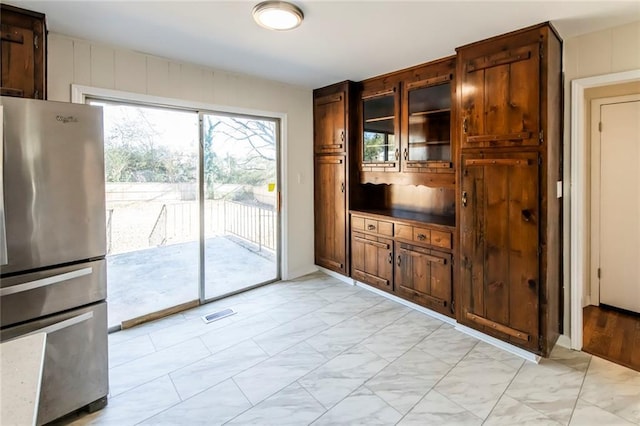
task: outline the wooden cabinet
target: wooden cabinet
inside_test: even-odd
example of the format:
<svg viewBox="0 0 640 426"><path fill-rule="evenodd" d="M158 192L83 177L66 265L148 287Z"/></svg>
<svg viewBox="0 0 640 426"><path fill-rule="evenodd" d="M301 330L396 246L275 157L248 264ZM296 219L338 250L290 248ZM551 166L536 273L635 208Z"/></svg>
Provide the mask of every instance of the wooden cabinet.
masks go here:
<svg viewBox="0 0 640 426"><path fill-rule="evenodd" d="M0 7L1 42L0 47L1 66L0 73L0 94L4 96L11 96L41 99L46 99L46 39L45 18L42 14L3 4Z"/></svg>
<svg viewBox="0 0 640 426"><path fill-rule="evenodd" d="M562 41L548 22L459 48L454 56L368 79L359 86L340 84L314 91L316 188L316 263L339 272L450 317L467 326L546 357L561 332L561 200L556 192L562 177ZM351 220L347 222L346 210L351 211Z"/></svg>
<svg viewBox="0 0 640 426"><path fill-rule="evenodd" d="M504 40L492 49L464 49L460 57L460 81L461 103L460 110L463 131L462 148L500 146L536 146L540 144L543 137L540 125L540 61L543 49L542 42L535 39L531 43Z"/></svg>
<svg viewBox="0 0 640 426"><path fill-rule="evenodd" d="M315 157L315 180L316 184L315 197L315 205L319 207L315 209L315 263L338 272L347 273L347 254L346 241L347 235L346 212L346 165L344 156L327 155Z"/></svg>
<svg viewBox="0 0 640 426"><path fill-rule="evenodd" d="M423 185L435 187L447 186L452 188L455 182L454 172L455 154L455 134L452 130L455 102L455 58L446 58L441 60L367 80L363 84L360 148L360 179L362 183Z"/></svg>
<svg viewBox="0 0 640 426"><path fill-rule="evenodd" d="M361 170L365 172L375 171L382 172L396 172L400 170L400 132L399 128L400 118L400 100L398 84L379 90L367 91L362 94L362 105Z"/></svg>
<svg viewBox="0 0 640 426"><path fill-rule="evenodd" d="M450 254L397 241L396 248L395 289L398 295L450 317L454 313L452 301L452 278L453 274Z"/></svg>
<svg viewBox="0 0 640 426"><path fill-rule="evenodd" d="M450 169L452 165L451 136L452 74L419 81L409 82L404 85L404 125L406 137L402 152L404 171L421 173L428 172L435 172L439 169Z"/></svg>
<svg viewBox="0 0 640 426"><path fill-rule="evenodd" d="M351 216L351 275L354 279L371 285L451 317L454 316L453 293L453 277L452 232L428 223L402 221L396 217L379 215L370 212L352 211Z"/></svg>
<svg viewBox="0 0 640 426"><path fill-rule="evenodd" d="M461 220L461 299L464 312L464 322L496 330L503 339L538 351L540 290L538 257L540 214L538 181L539 177L538 154L534 152L522 153L498 153L462 155L463 166Z"/></svg>
<svg viewBox="0 0 640 426"><path fill-rule="evenodd" d="M350 163L349 151L353 149L352 135L349 131L351 124L355 119L350 111L352 108L354 85L349 81L314 90L314 241L315 264L327 268L345 275L349 275L349 243L348 216L350 185L349 177Z"/></svg>
<svg viewBox="0 0 640 426"><path fill-rule="evenodd" d="M345 102L347 94L345 90L341 90L336 93L320 96L314 99L314 151L316 154L323 153L346 153L347 148L346 135L346 107Z"/></svg>
<svg viewBox="0 0 640 426"><path fill-rule="evenodd" d="M561 259L560 228L561 218L560 201L556 192L556 182L561 180L561 40L547 23L457 49L460 99L459 125L462 132L459 196L460 234L460 268L458 321L533 352L547 357L560 332L560 263Z"/></svg>

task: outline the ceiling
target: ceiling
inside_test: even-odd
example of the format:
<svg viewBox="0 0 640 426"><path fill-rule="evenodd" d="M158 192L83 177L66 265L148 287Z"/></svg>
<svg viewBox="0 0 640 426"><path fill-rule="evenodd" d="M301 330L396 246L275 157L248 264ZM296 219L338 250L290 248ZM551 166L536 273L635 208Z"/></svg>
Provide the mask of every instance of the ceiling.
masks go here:
<svg viewBox="0 0 640 426"><path fill-rule="evenodd" d="M346 79L359 80L440 58L455 53L455 47L545 21L552 21L564 39L573 36L640 20L640 1L521 1L293 1L304 11L305 19L301 27L289 32L274 32L260 27L252 21L251 10L258 1L6 1L11 4L47 14L48 31L130 49L175 60L252 75L311 88L319 87Z"/></svg>

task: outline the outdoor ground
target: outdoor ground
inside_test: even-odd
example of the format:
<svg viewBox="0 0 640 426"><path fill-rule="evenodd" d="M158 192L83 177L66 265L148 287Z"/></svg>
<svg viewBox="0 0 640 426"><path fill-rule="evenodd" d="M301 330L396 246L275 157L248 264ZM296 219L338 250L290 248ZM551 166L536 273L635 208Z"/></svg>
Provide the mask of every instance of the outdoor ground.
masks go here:
<svg viewBox="0 0 640 426"><path fill-rule="evenodd" d="M114 255L107 256L108 268L108 310L110 327L118 325L124 320L133 318L198 298L198 266L199 262L197 242L189 242L145 249ZM231 238L222 236L207 239L205 245L205 295L207 299L230 293L240 289L276 278L276 262L245 247Z"/></svg>

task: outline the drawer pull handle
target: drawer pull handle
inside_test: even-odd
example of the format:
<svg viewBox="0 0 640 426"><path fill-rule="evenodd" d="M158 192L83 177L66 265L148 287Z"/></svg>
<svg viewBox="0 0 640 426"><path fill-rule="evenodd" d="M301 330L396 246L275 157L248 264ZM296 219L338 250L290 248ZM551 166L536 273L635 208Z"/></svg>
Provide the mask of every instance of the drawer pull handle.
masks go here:
<svg viewBox="0 0 640 426"><path fill-rule="evenodd" d="M417 236L418 240L423 241L426 239L426 235L424 234L418 234Z"/></svg>
<svg viewBox="0 0 640 426"><path fill-rule="evenodd" d="M401 264L401 256L398 256L397 259L397 266L399 267Z"/></svg>
<svg viewBox="0 0 640 426"><path fill-rule="evenodd" d="M467 205L467 193L468 192L464 191L462 193L462 205L466 207Z"/></svg>
<svg viewBox="0 0 640 426"><path fill-rule="evenodd" d="M388 260L389 264L393 264L393 256L391 252L390 251L388 258Z"/></svg>
<svg viewBox="0 0 640 426"><path fill-rule="evenodd" d="M395 151L395 160L398 161L399 159L399 148L396 148Z"/></svg>
<svg viewBox="0 0 640 426"><path fill-rule="evenodd" d="M375 230L376 228L376 226L371 224L370 223L367 227L368 230Z"/></svg>

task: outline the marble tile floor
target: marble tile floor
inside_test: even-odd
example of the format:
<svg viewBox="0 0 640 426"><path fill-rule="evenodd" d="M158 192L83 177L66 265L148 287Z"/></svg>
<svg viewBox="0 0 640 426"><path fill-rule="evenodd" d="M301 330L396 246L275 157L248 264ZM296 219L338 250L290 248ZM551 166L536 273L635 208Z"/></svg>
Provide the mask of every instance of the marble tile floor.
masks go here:
<svg viewBox="0 0 640 426"><path fill-rule="evenodd" d="M276 283L151 323L109 335L111 396L107 407L99 412L67 418L65 424L90 425L355 425L640 425L640 373L584 353L556 347L551 357L535 365L455 330L452 326L362 288L349 285L319 272L295 280ZM231 306L238 314L207 325L198 316Z"/></svg>

